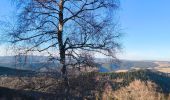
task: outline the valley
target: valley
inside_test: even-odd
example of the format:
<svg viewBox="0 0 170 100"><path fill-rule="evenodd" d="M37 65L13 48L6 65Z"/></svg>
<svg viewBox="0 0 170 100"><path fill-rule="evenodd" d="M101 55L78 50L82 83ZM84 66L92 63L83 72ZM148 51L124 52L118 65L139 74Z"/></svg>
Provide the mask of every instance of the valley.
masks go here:
<svg viewBox="0 0 170 100"><path fill-rule="evenodd" d="M170 83L169 85L170 79L170 74L160 72L151 70L152 69L142 69L138 70L134 70L115 72L84 72L77 75L69 75L70 91L71 98L79 100L83 99L87 99L89 100L97 98L103 98L103 100L107 98L122 100L129 100L130 97L133 100L140 99L144 100L148 100L144 95L149 96L149 100L153 100L157 99L158 100L169 100L170 96ZM56 76L53 74L36 74L35 72L25 71L21 70L23 72L22 75L20 73L12 74L13 72L21 71L16 69L6 68L0 67L1 73L2 73L4 69L5 74L0 76L0 99L9 97L6 95L11 95L13 99L14 98L20 98L19 100L23 98L26 100L39 100L55 100L62 99L64 96L64 84L61 76ZM27 74L28 72L33 75L29 76ZM7 72L11 72L11 73L5 73ZM124 95L127 94L129 95Z"/></svg>
<svg viewBox="0 0 170 100"><path fill-rule="evenodd" d="M75 100L90 100L98 98L102 98L104 100L107 98L119 100L129 100L130 97L133 100L139 99L144 100L170 100L170 69L170 62L164 61L135 61L121 60L117 62L111 62L106 59L98 60L97 59L96 68L87 68L79 70L71 69L69 67L68 75L70 87L71 98ZM64 85L61 73L60 72L60 67L56 62L49 66L44 62L36 61L36 65L33 59L33 62L25 63L24 67L22 63L19 64L23 66L15 67L6 67L8 63L4 64L4 63L8 61L3 59L3 65L1 62L0 66L6 66L4 67L0 67L0 98L6 100L10 99L9 94L13 98L17 98L17 100L22 100L24 97L24 100L54 100L63 99L64 95ZM33 64L35 66L28 67ZM144 98L148 96L150 98Z"/></svg>

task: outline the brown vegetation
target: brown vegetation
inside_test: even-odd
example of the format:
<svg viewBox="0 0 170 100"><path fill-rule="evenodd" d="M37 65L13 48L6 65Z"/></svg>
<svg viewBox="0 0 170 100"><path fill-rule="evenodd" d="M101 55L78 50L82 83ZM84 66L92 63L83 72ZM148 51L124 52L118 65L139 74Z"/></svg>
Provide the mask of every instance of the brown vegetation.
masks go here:
<svg viewBox="0 0 170 100"><path fill-rule="evenodd" d="M112 92L112 93L111 97L116 99L117 100L165 100L164 96L165 98L164 94L157 92L156 91L157 85L152 82L148 81L149 82L145 83L139 80L136 80L132 82L128 85L130 86L123 87L116 91Z"/></svg>
<svg viewBox="0 0 170 100"><path fill-rule="evenodd" d="M84 74L69 77L70 91L71 98L75 100L95 100L93 99L100 100L153 100L169 100L170 96L168 96L169 92L165 89L169 89L169 85L164 83L165 82L169 82L169 78L168 77L164 78L164 76L159 74L160 73L155 73L144 71L135 71L137 72L117 73L98 73L94 72L88 73L82 73ZM6 87L11 89L15 89L15 91L20 91L18 92L14 92L25 96L26 97L32 98L38 100L54 100L63 99L64 95L64 85L62 79L58 78L46 77L21 77L1 76L0 79L0 86L2 87ZM14 94L14 96L19 97L18 94ZM157 80L153 79L155 78L159 78ZM161 81L165 79L168 81ZM9 92L8 92L4 94L11 93Z"/></svg>

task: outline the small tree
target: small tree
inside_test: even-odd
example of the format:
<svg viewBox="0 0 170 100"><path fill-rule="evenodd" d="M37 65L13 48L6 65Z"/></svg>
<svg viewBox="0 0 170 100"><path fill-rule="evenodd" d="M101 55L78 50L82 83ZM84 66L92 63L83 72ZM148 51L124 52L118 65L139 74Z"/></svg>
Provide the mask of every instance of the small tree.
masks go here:
<svg viewBox="0 0 170 100"><path fill-rule="evenodd" d="M116 30L116 25L113 21L113 17L115 9L119 6L118 1L114 0L17 0L18 8L19 8L18 13L18 17L17 24L14 30L10 34L12 42L20 46L27 46L26 52L32 51L45 52L45 51L54 59L59 60L62 65L62 72L65 82L66 88L66 92L69 93L69 87L67 73L67 66L73 66L80 67L85 65L92 66L92 54L90 57L90 54L95 52L100 53L107 56L115 57L116 52L119 47L119 43L117 43L117 39L121 36ZM55 50L55 53L59 53L57 57L53 55Z"/></svg>

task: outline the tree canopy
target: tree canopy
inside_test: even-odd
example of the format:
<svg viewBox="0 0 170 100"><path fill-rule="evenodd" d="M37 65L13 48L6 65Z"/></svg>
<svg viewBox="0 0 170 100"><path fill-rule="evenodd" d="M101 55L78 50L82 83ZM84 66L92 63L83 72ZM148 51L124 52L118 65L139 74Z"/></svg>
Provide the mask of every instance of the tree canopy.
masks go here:
<svg viewBox="0 0 170 100"><path fill-rule="evenodd" d="M90 52L96 52L104 54L102 55L110 56L114 57L115 52L119 48L119 44L116 40L121 35L117 32L116 28L116 24L113 18L115 10L119 6L119 2L115 0L26 0L28 1L21 0L17 0L18 8L18 18L16 28L10 34L13 43L17 44L21 47L26 46L26 52L34 51L43 52L47 52L51 57L61 61L66 59L64 58L68 58L75 61L67 62L67 65L76 65L82 63L89 61L85 58L90 58ZM50 51L53 50L53 52Z"/></svg>

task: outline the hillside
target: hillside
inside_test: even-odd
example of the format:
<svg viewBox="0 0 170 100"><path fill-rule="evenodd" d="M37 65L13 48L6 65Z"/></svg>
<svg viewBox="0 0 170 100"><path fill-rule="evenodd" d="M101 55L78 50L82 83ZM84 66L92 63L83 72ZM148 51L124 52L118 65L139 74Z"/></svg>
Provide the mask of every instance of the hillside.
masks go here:
<svg viewBox="0 0 170 100"><path fill-rule="evenodd" d="M30 91L18 90L12 89L1 87L0 88L0 100L36 100L45 99L43 100L51 99L52 100L53 97L53 99L56 98L52 96L55 96L50 94L45 93Z"/></svg>
<svg viewBox="0 0 170 100"><path fill-rule="evenodd" d="M100 64L99 65L99 71L102 72L108 72L120 70L125 70L140 69L149 69L147 68L152 69L158 66L159 66L158 63L153 62L155 61L132 61L122 60L119 62L114 63L116 62L103 62Z"/></svg>
<svg viewBox="0 0 170 100"><path fill-rule="evenodd" d="M59 75L59 73L57 72L43 72L35 71L27 70L17 69L5 67L0 67L0 78L1 76L4 77L9 77L7 76L12 77L32 77L45 76L58 77Z"/></svg>
<svg viewBox="0 0 170 100"><path fill-rule="evenodd" d="M0 56L0 66L2 66L12 68L22 69L27 70L40 71L47 72L56 71L58 70L60 65L59 64L57 61L51 62L47 60L50 59L46 56L33 56L30 55L26 56L16 56L18 57L12 56ZM135 61L125 60L121 60L117 62L118 61L110 61L110 59L102 58L96 58L95 60L100 72L110 72L120 70L124 70L141 69L154 69L159 70L163 72L165 72L165 70L169 70L170 72L170 69L168 69L170 66L170 62L166 61Z"/></svg>
<svg viewBox="0 0 170 100"><path fill-rule="evenodd" d="M89 100L93 99L98 98L105 100L105 98L108 98L122 100L130 100L127 98L131 98L131 100L135 100L139 98L136 97L143 98L145 98L141 100L168 100L170 92L170 76L167 74L149 70L137 70L139 71L134 71L117 73L111 72L113 73L103 73L95 72L87 73L83 73L79 75L73 76L75 77L71 76L69 78L71 98L77 100L85 99ZM17 91L17 92L7 92L7 94L9 93L13 93L9 95L16 95L20 97L20 93L26 97L38 100L46 100L48 97L48 100L63 99L64 95L64 87L62 79L60 77L44 76L34 76L30 77L24 76L1 76L0 79L0 87L5 87L11 89L8 91ZM149 96L150 94L151 98L146 99L145 96ZM23 93L19 92L18 91L24 91ZM124 95L127 94L128 92L128 95ZM7 91L9 90L4 90ZM53 98L50 97L52 96Z"/></svg>

